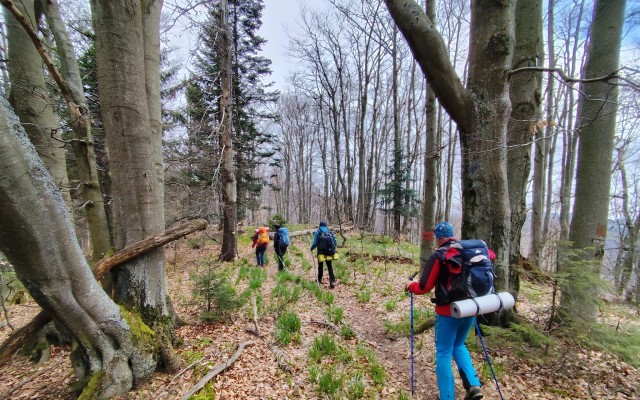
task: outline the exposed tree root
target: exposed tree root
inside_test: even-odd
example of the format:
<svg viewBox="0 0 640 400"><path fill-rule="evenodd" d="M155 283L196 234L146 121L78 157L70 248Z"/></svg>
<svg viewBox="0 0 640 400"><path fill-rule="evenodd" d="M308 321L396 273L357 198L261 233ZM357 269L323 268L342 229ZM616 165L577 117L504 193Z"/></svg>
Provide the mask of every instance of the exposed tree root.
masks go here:
<svg viewBox="0 0 640 400"><path fill-rule="evenodd" d="M181 398L181 400L187 400L194 394L201 390L209 381L219 374L223 372L237 360L243 351L245 347L255 344L253 341L247 341L240 344L237 351L224 363L217 366L210 372L206 375L194 386L185 393Z"/></svg>
<svg viewBox="0 0 640 400"><path fill-rule="evenodd" d="M162 234L134 243L115 253L111 256L100 260L95 266L93 272L95 278L99 280L111 269L135 258L147 252L170 242L181 238L189 234L198 230L202 230L206 228L207 222L203 220L194 220L166 231ZM0 366L4 365L25 343L28 337L43 328L47 323L51 321L51 317L46 312L42 311L32 320L24 326L16 330L4 341L0 347Z"/></svg>
<svg viewBox="0 0 640 400"><path fill-rule="evenodd" d="M274 345L270 348L274 354L276 358L279 368L284 371L290 374L293 374L294 372L293 368L287 363L285 354L279 348Z"/></svg>

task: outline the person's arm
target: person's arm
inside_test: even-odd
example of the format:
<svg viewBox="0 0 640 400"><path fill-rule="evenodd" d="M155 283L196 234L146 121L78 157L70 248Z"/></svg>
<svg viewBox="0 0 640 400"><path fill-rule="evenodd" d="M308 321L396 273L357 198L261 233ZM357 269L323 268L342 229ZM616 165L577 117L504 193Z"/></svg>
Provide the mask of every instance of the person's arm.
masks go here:
<svg viewBox="0 0 640 400"><path fill-rule="evenodd" d="M316 231L314 235L314 237L312 245L310 249L312 251L316 248L318 239L319 231Z"/></svg>
<svg viewBox="0 0 640 400"><path fill-rule="evenodd" d="M424 266L421 272L419 281L410 283L407 287L408 290L415 294L420 295L428 293L435 287L441 266L440 262L436 254L432 254L432 255Z"/></svg>

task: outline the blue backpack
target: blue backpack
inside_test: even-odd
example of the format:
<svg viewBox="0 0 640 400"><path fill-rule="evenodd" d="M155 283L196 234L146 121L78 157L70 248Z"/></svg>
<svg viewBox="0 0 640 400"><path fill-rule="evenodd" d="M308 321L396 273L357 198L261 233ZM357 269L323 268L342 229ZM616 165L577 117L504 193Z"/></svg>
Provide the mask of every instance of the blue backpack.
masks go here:
<svg viewBox="0 0 640 400"><path fill-rule="evenodd" d="M320 230L319 232L317 245L318 253L328 256L333 256L336 252L336 241L332 231L328 230L329 231L324 232Z"/></svg>
<svg viewBox="0 0 640 400"><path fill-rule="evenodd" d="M281 248L286 249L290 244L290 239L288 231L289 230L285 227L280 227L277 232L279 235L279 244Z"/></svg>
<svg viewBox="0 0 640 400"><path fill-rule="evenodd" d="M449 248L445 255L445 262L448 268L449 274L449 278L447 288L447 302L451 302L483 296L491 293L495 293L494 282L493 260L496 256L487 246L485 242L481 240L461 240L453 243Z"/></svg>

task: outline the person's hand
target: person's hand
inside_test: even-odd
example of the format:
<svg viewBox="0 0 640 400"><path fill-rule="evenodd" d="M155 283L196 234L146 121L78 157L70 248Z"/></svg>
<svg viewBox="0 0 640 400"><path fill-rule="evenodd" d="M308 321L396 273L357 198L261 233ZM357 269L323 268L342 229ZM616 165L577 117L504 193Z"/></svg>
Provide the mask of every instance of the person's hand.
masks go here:
<svg viewBox="0 0 640 400"><path fill-rule="evenodd" d="M409 280L411 281L407 281L404 288L405 291L409 291L409 285L414 281Z"/></svg>

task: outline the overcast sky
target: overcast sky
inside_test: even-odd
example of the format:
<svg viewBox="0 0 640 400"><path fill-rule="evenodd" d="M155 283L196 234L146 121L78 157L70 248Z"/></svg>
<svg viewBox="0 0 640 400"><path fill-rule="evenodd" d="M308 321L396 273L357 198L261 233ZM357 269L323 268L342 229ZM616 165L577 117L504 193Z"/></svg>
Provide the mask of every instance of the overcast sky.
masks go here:
<svg viewBox="0 0 640 400"><path fill-rule="evenodd" d="M262 19L263 24L259 32L260 36L267 39L267 43L264 45L262 55L272 60L272 74L269 80L274 81L277 89L282 89L285 85L285 80L288 75L296 69L296 65L295 60L291 60L286 54L289 43L288 31L290 35L295 36L299 30L300 11L302 7L309 9L324 9L328 6L325 0L264 0L264 7Z"/></svg>

